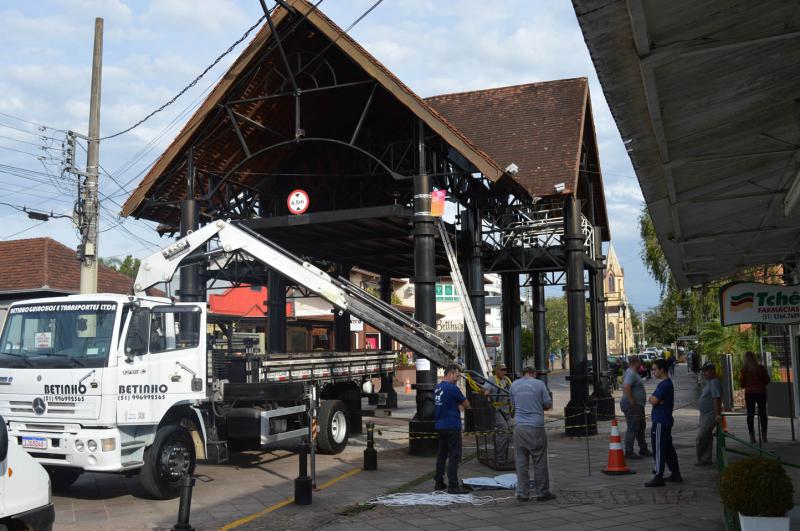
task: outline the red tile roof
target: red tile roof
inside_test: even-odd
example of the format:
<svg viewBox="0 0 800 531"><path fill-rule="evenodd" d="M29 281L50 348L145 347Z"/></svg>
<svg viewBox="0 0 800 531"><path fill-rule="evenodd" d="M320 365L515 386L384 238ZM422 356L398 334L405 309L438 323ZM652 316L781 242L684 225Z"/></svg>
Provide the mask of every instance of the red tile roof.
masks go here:
<svg viewBox="0 0 800 531"><path fill-rule="evenodd" d="M576 193L580 154L588 101L588 82L586 78L575 78L428 97L425 101L483 150L504 169L513 162L520 170L513 178L532 195L542 197L557 195L554 190L554 184L565 183L564 193Z"/></svg>
<svg viewBox="0 0 800 531"><path fill-rule="evenodd" d="M76 251L50 238L39 238L5 241L0 241L0 293L47 289L63 292L78 293L80 289L80 264L76 258ZM133 279L100 264L98 274L98 291L102 293L111 293L128 294L132 292Z"/></svg>

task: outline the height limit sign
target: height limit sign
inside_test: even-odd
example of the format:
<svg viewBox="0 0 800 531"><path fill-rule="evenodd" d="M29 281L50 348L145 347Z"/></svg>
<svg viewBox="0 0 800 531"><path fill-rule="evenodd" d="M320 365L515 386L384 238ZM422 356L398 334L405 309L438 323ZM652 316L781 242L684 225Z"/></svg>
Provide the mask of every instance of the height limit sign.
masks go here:
<svg viewBox="0 0 800 531"><path fill-rule="evenodd" d="M308 193L298 188L290 193L287 199L287 207L292 214L299 215L306 212L310 204Z"/></svg>

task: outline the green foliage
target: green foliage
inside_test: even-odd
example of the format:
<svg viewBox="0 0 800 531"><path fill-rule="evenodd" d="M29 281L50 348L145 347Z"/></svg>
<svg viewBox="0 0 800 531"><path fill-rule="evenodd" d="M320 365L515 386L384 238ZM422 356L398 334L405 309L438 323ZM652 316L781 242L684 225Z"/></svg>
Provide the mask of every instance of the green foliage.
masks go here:
<svg viewBox="0 0 800 531"><path fill-rule="evenodd" d="M722 354L732 354L734 384L737 389L739 385L739 377L743 363L745 352L750 351L757 353L761 350L761 342L755 328L743 330L736 326L722 326L719 321L710 321L703 324L699 333L697 353L708 357L709 361L720 367L720 358ZM780 370L772 367L767 368L773 381L780 381ZM765 351L776 350L771 345L764 343L763 347Z"/></svg>
<svg viewBox="0 0 800 531"><path fill-rule="evenodd" d="M674 280L670 269L662 248L659 241L651 218L646 206L643 205L639 218L639 227L641 240L640 255L647 269L660 286L663 294L667 288L674 287Z"/></svg>
<svg viewBox="0 0 800 531"><path fill-rule="evenodd" d="M720 493L722 501L728 509L749 516L782 517L793 507L793 486L791 480L780 463L774 460L761 457L747 457L732 464L723 471L720 477Z"/></svg>
<svg viewBox="0 0 800 531"><path fill-rule="evenodd" d="M99 260L100 264L133 278L135 278L140 265L140 259L132 257L131 255L127 255L123 260L116 258L100 258Z"/></svg>
<svg viewBox="0 0 800 531"><path fill-rule="evenodd" d="M546 315L546 328L548 339L548 347L550 351L566 352L569 346L568 333L568 317L566 296L560 297L549 297L545 299Z"/></svg>
<svg viewBox="0 0 800 531"><path fill-rule="evenodd" d="M534 346L533 345L533 331L527 328L522 328L521 333L521 345L523 357L527 354L532 354Z"/></svg>

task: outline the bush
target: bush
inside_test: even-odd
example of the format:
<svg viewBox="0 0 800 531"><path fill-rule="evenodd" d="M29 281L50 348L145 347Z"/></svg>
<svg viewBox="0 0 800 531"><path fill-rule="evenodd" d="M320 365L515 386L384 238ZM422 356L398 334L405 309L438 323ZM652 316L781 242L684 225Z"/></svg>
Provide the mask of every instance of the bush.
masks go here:
<svg viewBox="0 0 800 531"><path fill-rule="evenodd" d="M720 493L722 501L730 510L738 512L746 516L783 517L793 506L793 486L791 480L779 462L774 460L761 457L747 457L736 462L727 467L720 476Z"/></svg>

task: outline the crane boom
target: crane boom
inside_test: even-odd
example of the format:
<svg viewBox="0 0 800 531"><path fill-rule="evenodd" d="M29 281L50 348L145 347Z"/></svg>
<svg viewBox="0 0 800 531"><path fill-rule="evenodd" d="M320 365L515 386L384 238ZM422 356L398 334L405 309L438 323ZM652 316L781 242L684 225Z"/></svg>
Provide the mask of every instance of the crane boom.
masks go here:
<svg viewBox="0 0 800 531"><path fill-rule="evenodd" d="M168 247L144 259L141 263L134 285L134 293L138 296L143 296L145 291L159 283L170 281L184 260L195 251L214 238L218 239L221 250L226 253L243 251L268 267L320 296L342 311L346 311L390 336L420 355L441 366L446 366L458 356L458 349L430 327L411 318L389 304L374 297L345 279L333 278L312 264L302 260L269 240L249 229L222 220L218 220L204 226L180 239Z"/></svg>

